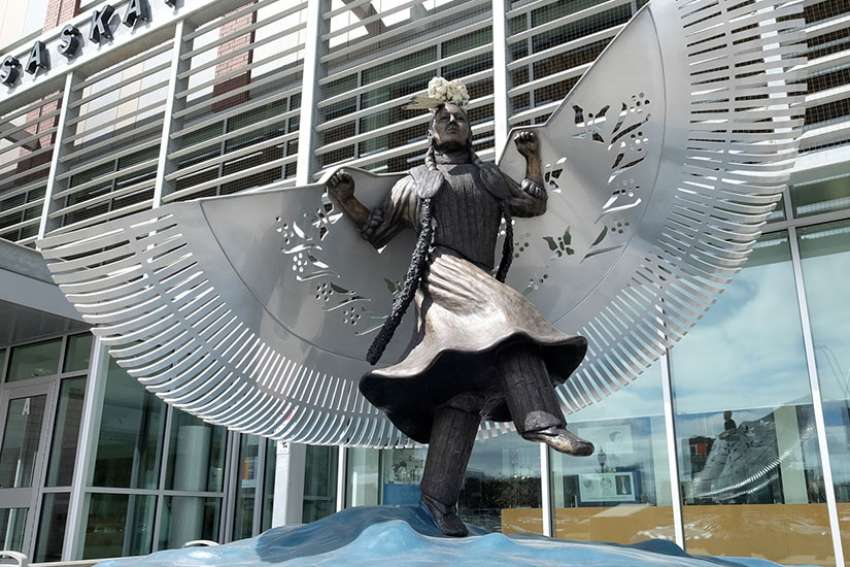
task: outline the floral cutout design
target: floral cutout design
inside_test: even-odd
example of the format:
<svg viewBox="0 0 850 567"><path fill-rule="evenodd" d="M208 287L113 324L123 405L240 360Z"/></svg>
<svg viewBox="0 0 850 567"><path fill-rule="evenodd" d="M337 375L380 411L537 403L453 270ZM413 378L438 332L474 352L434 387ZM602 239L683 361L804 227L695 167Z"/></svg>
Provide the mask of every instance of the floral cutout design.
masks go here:
<svg viewBox="0 0 850 567"><path fill-rule="evenodd" d="M275 229L281 236L281 253L290 258L289 267L295 274L296 281L313 286L311 290L315 303L326 313L337 313L342 324L352 328L356 336L365 335L378 331L387 315L375 313L368 305L373 301L333 280L341 280L342 276L323 259L323 243L344 213L337 210L326 192L322 197L321 206L313 211L303 213L298 220L285 220L278 216L275 223ZM386 279L387 289L391 294L395 293L399 284Z"/></svg>
<svg viewBox="0 0 850 567"><path fill-rule="evenodd" d="M567 158L565 157L560 157L554 164L550 163L546 163L544 166L544 181L549 192L561 193L562 191L558 181L566 166Z"/></svg>
<svg viewBox="0 0 850 567"><path fill-rule="evenodd" d="M610 168L607 183L611 195L603 204L595 222L598 228L592 241L577 257L580 263L597 256L622 248L627 237L630 224L628 211L637 207L643 202L641 187L629 173L646 159L649 139L644 130L651 117L649 110L650 100L643 91L632 96L619 104L619 111L611 110L617 106L605 105L594 112L576 104L572 107L576 132L573 137L605 148L609 154ZM550 270L554 263L577 254L568 226L562 235L550 235L541 237L551 251L549 257L540 270L531 277L524 291L527 295L537 290L549 277ZM561 193L560 179L566 167L567 159L565 155L555 162L544 164L544 180L548 190ZM516 258L528 248L527 235L516 235L514 246Z"/></svg>

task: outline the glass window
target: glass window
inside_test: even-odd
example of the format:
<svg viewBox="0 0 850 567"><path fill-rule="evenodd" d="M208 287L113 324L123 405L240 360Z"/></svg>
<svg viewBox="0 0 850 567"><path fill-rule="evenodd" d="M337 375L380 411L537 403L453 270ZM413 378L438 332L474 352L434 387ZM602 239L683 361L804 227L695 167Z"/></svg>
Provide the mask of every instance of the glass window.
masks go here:
<svg viewBox="0 0 850 567"><path fill-rule="evenodd" d="M380 450L350 447L347 451L347 473L346 506L397 505L418 505L421 495L419 484L423 473L426 455L426 447L419 448Z"/></svg>
<svg viewBox="0 0 850 567"><path fill-rule="evenodd" d="M48 341L20 346L12 348L7 380L11 382L41 376L54 375L58 373L59 354L61 349L61 338Z"/></svg>
<svg viewBox="0 0 850 567"><path fill-rule="evenodd" d="M86 379L82 378L64 379L61 384L48 470L45 486L71 486L75 462L80 423L83 410Z"/></svg>
<svg viewBox="0 0 850 567"><path fill-rule="evenodd" d="M3 438L0 447L0 488L24 488L32 486L35 466L37 459L46 399L45 394L23 398L13 399L9 401Z"/></svg>
<svg viewBox="0 0 850 567"><path fill-rule="evenodd" d="M225 427L210 425L193 416L178 410L173 410L170 435L168 464L166 478L166 489L185 491L198 491L221 492L223 488L224 464L226 441L226 432Z"/></svg>
<svg viewBox="0 0 850 567"><path fill-rule="evenodd" d="M540 445L527 441L512 432L493 439L476 442L467 470L463 489L459 499L459 513L465 523L481 527L487 530L508 533L543 533L540 467Z"/></svg>
<svg viewBox="0 0 850 567"><path fill-rule="evenodd" d="M25 529L28 511L28 508L0 508L0 549L22 552Z"/></svg>
<svg viewBox="0 0 850 567"><path fill-rule="evenodd" d="M165 414L165 404L143 388L137 380L131 377L113 361L110 361L100 427L93 480L93 486L154 489L158 486L159 469Z"/></svg>
<svg viewBox="0 0 850 567"><path fill-rule="evenodd" d="M333 514L336 510L336 486L338 455L339 448L328 446L306 446L306 456L302 518L302 523L308 523Z"/></svg>
<svg viewBox="0 0 850 567"><path fill-rule="evenodd" d="M269 438L266 442L266 455L264 479L263 505L261 525L261 531L265 531L272 528L274 496L274 492L276 469L277 443Z"/></svg>
<svg viewBox="0 0 850 567"><path fill-rule="evenodd" d="M86 334L68 337L63 372L74 372L88 369L90 363L90 359L93 337L91 334Z"/></svg>
<svg viewBox="0 0 850 567"><path fill-rule="evenodd" d="M89 499L89 510L84 542L83 559L94 559L123 557L151 553L156 496L117 494L90 494Z"/></svg>
<svg viewBox="0 0 850 567"><path fill-rule="evenodd" d="M649 539L674 539L671 491L662 399L660 361L647 370L632 384L599 403L590 406L568 417L570 430L594 443L596 450L592 457L574 457L550 451L555 537L573 540L602 541L630 544Z"/></svg>
<svg viewBox="0 0 850 567"><path fill-rule="evenodd" d="M158 545L158 549L169 549L180 548L187 542L200 539L215 541L219 540L219 524L221 516L221 498L215 497L198 497L168 496L164 498Z"/></svg>
<svg viewBox="0 0 850 567"><path fill-rule="evenodd" d="M62 551L70 498L70 493L46 493L43 498L38 530L36 534L37 540L33 562L57 562L61 560Z"/></svg>
<svg viewBox="0 0 850 567"><path fill-rule="evenodd" d="M238 478L235 507L235 515L233 527L233 539L236 540L251 537L253 533L253 519L258 475L257 467L259 460L260 437L242 434L240 448Z"/></svg>
<svg viewBox="0 0 850 567"><path fill-rule="evenodd" d="M790 190L795 217L802 217L850 208L850 175L846 171L842 176L827 180L799 185L792 185Z"/></svg>
<svg viewBox="0 0 850 567"><path fill-rule="evenodd" d="M539 445L523 440L514 434L507 434L495 439L476 442L467 470L463 488L458 503L460 516L466 523L494 531L509 533L542 533L542 523ZM346 506L376 505L417 505L420 499L419 483L423 474L427 450L420 448L379 450L350 447L347 454Z"/></svg>
<svg viewBox="0 0 850 567"><path fill-rule="evenodd" d="M843 543L846 549L850 550L850 339L850 303L846 300L850 287L847 277L850 272L850 221L817 226L799 231L799 245L818 374L822 396L825 424Z"/></svg>
<svg viewBox="0 0 850 567"><path fill-rule="evenodd" d="M778 562L832 564L833 557L807 370L787 233L776 233L761 238L748 263L708 313L670 353L686 544L690 553L698 554L764 557Z"/></svg>
<svg viewBox="0 0 850 567"><path fill-rule="evenodd" d="M379 505L379 479L380 451L372 449L357 447L347 449L346 470L346 507Z"/></svg>

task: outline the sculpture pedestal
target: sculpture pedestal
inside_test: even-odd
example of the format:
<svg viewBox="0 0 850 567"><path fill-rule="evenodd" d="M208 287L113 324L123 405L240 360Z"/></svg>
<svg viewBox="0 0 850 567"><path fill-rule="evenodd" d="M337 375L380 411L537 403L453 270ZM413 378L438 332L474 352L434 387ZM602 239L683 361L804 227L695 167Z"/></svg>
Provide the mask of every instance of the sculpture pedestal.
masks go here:
<svg viewBox="0 0 850 567"><path fill-rule="evenodd" d="M474 566L508 565L534 567L576 567L591 564L603 564L607 567L661 566L694 567L740 566L745 567L774 567L778 564L758 559L717 559L687 556L671 542L656 540L633 546L562 541L537 536L509 537L499 533L488 533L472 528L470 537L460 539L443 537L424 508L411 506L354 507L305 526L272 529L256 537L216 547L163 551L145 557L105 561L97 565L104 567L170 567L178 564L182 567L222 567L234 565L263 567L404 565L409 566L457 565Z"/></svg>

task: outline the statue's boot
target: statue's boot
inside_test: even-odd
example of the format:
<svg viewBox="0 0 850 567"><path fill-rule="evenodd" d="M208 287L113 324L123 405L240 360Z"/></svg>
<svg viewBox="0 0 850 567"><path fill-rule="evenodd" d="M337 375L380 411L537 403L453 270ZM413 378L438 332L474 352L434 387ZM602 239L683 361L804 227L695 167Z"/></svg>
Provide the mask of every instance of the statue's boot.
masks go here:
<svg viewBox="0 0 850 567"><path fill-rule="evenodd" d="M499 357L503 391L507 405L519 434L527 440L544 443L558 452L579 456L591 455L594 450L593 444L579 437L566 429L566 422L543 360L535 352L533 348L527 345L517 345L504 350Z"/></svg>
<svg viewBox="0 0 850 567"><path fill-rule="evenodd" d="M481 419L479 413L454 406L450 404L436 409L423 476L420 486L423 504L430 512L438 528L447 536L462 537L468 535L468 530L457 514L457 502L463 483L466 470Z"/></svg>

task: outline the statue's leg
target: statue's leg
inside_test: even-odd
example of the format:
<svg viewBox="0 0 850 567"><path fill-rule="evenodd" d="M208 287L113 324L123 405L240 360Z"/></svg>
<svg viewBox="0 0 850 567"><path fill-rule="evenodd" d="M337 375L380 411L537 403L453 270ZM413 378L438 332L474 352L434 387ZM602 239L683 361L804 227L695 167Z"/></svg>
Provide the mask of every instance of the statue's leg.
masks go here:
<svg viewBox="0 0 850 567"><path fill-rule="evenodd" d="M457 514L457 502L463 483L466 470L481 419L480 415L477 411L450 403L437 409L435 414L421 486L423 504L429 509L438 526L445 535L461 537L468 535L468 530Z"/></svg>
<svg viewBox="0 0 850 567"><path fill-rule="evenodd" d="M503 391L507 405L517 429L521 436L529 440L543 442L559 452L581 456L593 454L593 445L567 430L565 419L544 363L533 347L528 345L517 345L504 350L499 357Z"/></svg>

